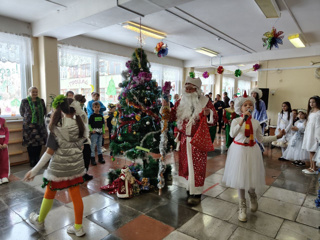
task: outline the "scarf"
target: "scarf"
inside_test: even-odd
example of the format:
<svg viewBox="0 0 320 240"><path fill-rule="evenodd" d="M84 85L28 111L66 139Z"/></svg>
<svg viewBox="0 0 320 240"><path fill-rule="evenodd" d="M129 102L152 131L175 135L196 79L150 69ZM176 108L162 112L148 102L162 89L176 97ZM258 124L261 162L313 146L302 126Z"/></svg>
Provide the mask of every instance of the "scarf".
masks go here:
<svg viewBox="0 0 320 240"><path fill-rule="evenodd" d="M44 119L43 120L44 110L39 97L36 98L36 100L39 112L39 123L37 122L37 118L35 108L34 102L32 100L31 96L27 97L27 98L32 114L32 118L31 123L35 124L38 123L39 125L43 125Z"/></svg>
<svg viewBox="0 0 320 240"><path fill-rule="evenodd" d="M249 137L249 141L248 145L250 146L253 146L255 143L253 133L252 121L251 123L252 116L251 116L246 120L245 125L245 135L248 139ZM243 114L240 116L243 117Z"/></svg>

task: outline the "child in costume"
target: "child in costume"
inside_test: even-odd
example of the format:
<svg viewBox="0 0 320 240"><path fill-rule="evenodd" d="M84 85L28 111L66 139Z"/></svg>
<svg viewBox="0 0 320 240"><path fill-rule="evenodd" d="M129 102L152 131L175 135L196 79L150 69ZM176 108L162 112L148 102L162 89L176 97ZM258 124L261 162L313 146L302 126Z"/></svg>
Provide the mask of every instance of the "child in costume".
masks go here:
<svg viewBox="0 0 320 240"><path fill-rule="evenodd" d="M320 97L318 96L314 96L309 99L308 106L308 118L305 130L305 132L302 145L302 149L303 149L309 152L310 165L310 169L303 169L302 171L306 174L317 174L315 163L313 159L318 146L320 142Z"/></svg>
<svg viewBox="0 0 320 240"><path fill-rule="evenodd" d="M55 110L49 126L50 132L47 143L47 150L43 155L41 159L36 166L25 175L24 181L31 181L37 174L40 169L51 159L48 167L43 174L44 184L46 188L39 215L34 212L31 213L29 217L30 222L40 230L45 227L45 219L52 206L56 191L68 188L70 196L73 202L75 218L75 224L67 228L67 232L82 237L85 233L82 226L83 210L83 203L80 192L80 186L84 181L83 176L86 172L84 166L82 151L83 144L89 135L88 131L77 112L74 100L63 95L59 95L55 99L53 103Z"/></svg>
<svg viewBox="0 0 320 240"><path fill-rule="evenodd" d="M74 101L75 109L76 111L81 118L86 127L87 125L88 127L88 120L86 112L83 109L84 104L86 101L85 95L77 94L74 96L75 103ZM92 180L93 178L93 176L88 174L89 164L90 166L91 154L91 142L90 138L86 138L88 139L84 142L83 155L84 163L87 173L83 176L86 181Z"/></svg>
<svg viewBox="0 0 320 240"><path fill-rule="evenodd" d="M263 95L262 91L258 88L255 88L251 90L251 95L254 99L255 97L255 108L253 114L253 118L259 121L260 125L262 129L262 133L264 133L265 128L268 121L267 113L266 108L265 102L261 99Z"/></svg>
<svg viewBox="0 0 320 240"><path fill-rule="evenodd" d="M9 131L6 125L6 123L5 119L0 117L0 185L4 183L8 183L9 182L8 178L10 169L9 160L8 149L9 135ZM0 116L1 114L1 107L0 109Z"/></svg>
<svg viewBox="0 0 320 240"><path fill-rule="evenodd" d="M238 117L239 117L239 115L235 113L234 105L234 101L232 98L229 103L230 108L225 108L224 111L223 118L225 125L226 143L227 150L229 148L233 140L233 138L231 138L229 132L230 134L230 128L232 120Z"/></svg>
<svg viewBox="0 0 320 240"><path fill-rule="evenodd" d="M295 122L294 126L291 129L294 133L289 142L288 146L283 155L283 158L289 160L293 161L292 163L299 166L303 166L305 165L305 161L309 159L309 153L305 150L302 149L302 145L304 134L306 123L307 111L302 109L303 110L299 110L298 117L299 115L299 120Z"/></svg>
<svg viewBox="0 0 320 240"><path fill-rule="evenodd" d="M102 141L103 135L105 132L105 122L103 116L99 113L100 109L100 105L99 102L94 102L92 105L94 112L90 117L89 120L89 127L91 134L91 164L95 166L96 165L95 156L95 147L97 146L98 157L98 161L103 164L105 163L105 160L103 159L102 150L101 151L102 145Z"/></svg>
<svg viewBox="0 0 320 240"><path fill-rule="evenodd" d="M257 211L258 207L256 191L261 192L261 191L265 185L265 170L262 155L259 147L256 143L255 139L260 142L270 142L282 137L284 133L284 130L280 132L278 136L263 136L259 121L252 118L251 113L254 109L255 101L254 97L248 97L245 91L243 97L235 98L235 112L242 116L234 119L231 124L230 133L230 137L235 138L229 149L226 162L225 170L222 181L226 186L238 189L239 199L239 212L238 219L243 222L247 221L246 212L246 208L245 190L249 191L251 210L253 212Z"/></svg>
<svg viewBox="0 0 320 240"><path fill-rule="evenodd" d="M286 135L276 141L272 142L272 145L279 147L281 147L282 152L282 156L277 160L286 160L283 156L284 152L286 149L288 145L288 143L292 135L291 129L293 125L293 116L291 106L292 105L288 102L283 102L282 105L282 111L278 113L277 127L275 132L276 136L280 131L284 129L286 133Z"/></svg>

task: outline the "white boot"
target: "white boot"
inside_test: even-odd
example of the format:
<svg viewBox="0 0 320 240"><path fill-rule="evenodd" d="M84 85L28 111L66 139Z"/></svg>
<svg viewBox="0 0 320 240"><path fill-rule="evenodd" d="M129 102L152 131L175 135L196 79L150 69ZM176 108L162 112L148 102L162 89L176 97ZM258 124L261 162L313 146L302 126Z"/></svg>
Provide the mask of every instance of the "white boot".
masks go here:
<svg viewBox="0 0 320 240"><path fill-rule="evenodd" d="M250 204L251 212L256 212L258 208L257 196L255 192L252 192L248 191L250 199Z"/></svg>
<svg viewBox="0 0 320 240"><path fill-rule="evenodd" d="M246 222L247 221L246 210L247 206L246 205L246 199L239 199L239 211L238 220L242 222Z"/></svg>

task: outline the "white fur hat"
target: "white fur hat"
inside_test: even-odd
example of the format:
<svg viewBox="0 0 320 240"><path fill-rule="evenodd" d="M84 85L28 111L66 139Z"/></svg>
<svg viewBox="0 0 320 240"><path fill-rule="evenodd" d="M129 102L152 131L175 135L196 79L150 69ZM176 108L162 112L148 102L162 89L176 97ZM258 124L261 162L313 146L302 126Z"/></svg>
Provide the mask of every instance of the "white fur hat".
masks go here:
<svg viewBox="0 0 320 240"><path fill-rule="evenodd" d="M247 95L246 90L243 95L244 96L241 96L237 98L235 98L235 103L234 108L235 106L235 112L239 115L241 115L242 114L241 109L242 105L247 101L251 101L255 107L255 99L252 97Z"/></svg>
<svg viewBox="0 0 320 240"><path fill-rule="evenodd" d="M260 100L263 95L262 91L258 88L255 88L251 90L250 93L251 94L254 92L258 94L259 96L259 98Z"/></svg>
<svg viewBox="0 0 320 240"><path fill-rule="evenodd" d="M194 85L200 89L202 84L202 80L201 82L200 78L191 78L189 75L186 80L185 84L190 84Z"/></svg>

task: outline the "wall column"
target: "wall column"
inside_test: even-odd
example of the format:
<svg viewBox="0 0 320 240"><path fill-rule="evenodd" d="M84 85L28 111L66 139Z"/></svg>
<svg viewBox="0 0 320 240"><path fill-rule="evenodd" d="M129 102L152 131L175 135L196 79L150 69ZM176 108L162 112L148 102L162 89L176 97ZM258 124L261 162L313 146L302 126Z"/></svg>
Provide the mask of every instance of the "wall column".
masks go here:
<svg viewBox="0 0 320 240"><path fill-rule="evenodd" d="M41 93L40 97L44 99L46 105L49 110L51 101L50 95L54 94L55 95L59 95L60 91L59 75L58 56L58 43L57 39L45 36L41 36L38 40L39 60L39 65L40 87L40 93Z"/></svg>

